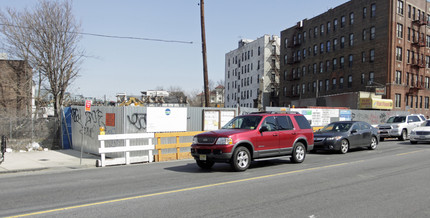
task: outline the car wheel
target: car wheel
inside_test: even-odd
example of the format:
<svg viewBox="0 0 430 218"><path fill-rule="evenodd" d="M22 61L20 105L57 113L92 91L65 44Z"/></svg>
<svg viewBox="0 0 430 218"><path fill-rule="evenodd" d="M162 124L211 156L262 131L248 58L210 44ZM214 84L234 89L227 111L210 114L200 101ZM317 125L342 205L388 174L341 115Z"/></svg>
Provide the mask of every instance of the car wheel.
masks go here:
<svg viewBox="0 0 430 218"><path fill-rule="evenodd" d="M407 131L404 129L403 129L400 137L399 138L400 141L402 141L406 140L407 136Z"/></svg>
<svg viewBox="0 0 430 218"><path fill-rule="evenodd" d="M373 136L371 139L371 142L369 148L371 150L375 150L377 147L377 138Z"/></svg>
<svg viewBox="0 0 430 218"><path fill-rule="evenodd" d="M207 161L196 160L197 165L201 168L204 169L211 169L215 162L213 161L205 160Z"/></svg>
<svg viewBox="0 0 430 218"><path fill-rule="evenodd" d="M380 137L380 140L381 142L385 140L384 139L383 137Z"/></svg>
<svg viewBox="0 0 430 218"><path fill-rule="evenodd" d="M290 159L293 163L302 163L304 161L306 154L306 149L303 143L299 142L297 142L294 147L293 149L292 156Z"/></svg>
<svg viewBox="0 0 430 218"><path fill-rule="evenodd" d="M251 160L251 156L249 150L245 147L238 147L234 152L231 163L232 167L235 171L244 171L250 166Z"/></svg>
<svg viewBox="0 0 430 218"><path fill-rule="evenodd" d="M348 140L344 139L342 139L340 148L339 152L342 154L346 154L348 152L349 148L349 144Z"/></svg>
<svg viewBox="0 0 430 218"><path fill-rule="evenodd" d="M411 144L417 144L417 141L410 141Z"/></svg>

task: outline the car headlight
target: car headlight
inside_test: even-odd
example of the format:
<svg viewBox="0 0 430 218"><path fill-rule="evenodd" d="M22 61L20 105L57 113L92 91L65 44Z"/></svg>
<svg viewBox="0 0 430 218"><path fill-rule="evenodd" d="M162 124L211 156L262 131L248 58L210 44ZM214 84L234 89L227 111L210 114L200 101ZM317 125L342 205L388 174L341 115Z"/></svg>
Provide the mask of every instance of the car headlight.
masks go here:
<svg viewBox="0 0 430 218"><path fill-rule="evenodd" d="M225 137L220 137L219 139L218 137L216 144L219 145L224 145L233 144L233 140L231 138Z"/></svg>
<svg viewBox="0 0 430 218"><path fill-rule="evenodd" d="M192 142L192 144L197 144L198 142L196 135L195 137L194 135Z"/></svg>
<svg viewBox="0 0 430 218"><path fill-rule="evenodd" d="M400 126L398 125L392 125L392 128L398 128Z"/></svg>
<svg viewBox="0 0 430 218"><path fill-rule="evenodd" d="M341 138L343 137L341 136L335 136L333 137L329 137L325 139L331 141L342 139Z"/></svg>
<svg viewBox="0 0 430 218"><path fill-rule="evenodd" d="M413 130L412 129L411 134L415 135L417 133L415 132L417 131Z"/></svg>

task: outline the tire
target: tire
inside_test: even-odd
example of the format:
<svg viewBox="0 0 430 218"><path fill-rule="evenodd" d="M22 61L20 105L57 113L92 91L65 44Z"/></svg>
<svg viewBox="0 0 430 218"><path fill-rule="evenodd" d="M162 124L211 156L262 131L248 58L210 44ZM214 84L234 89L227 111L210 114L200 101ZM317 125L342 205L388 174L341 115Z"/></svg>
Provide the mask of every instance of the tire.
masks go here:
<svg viewBox="0 0 430 218"><path fill-rule="evenodd" d="M213 161L205 160L207 161L196 160L197 165L202 169L211 169L215 162Z"/></svg>
<svg viewBox="0 0 430 218"><path fill-rule="evenodd" d="M417 141L410 141L411 144L417 144Z"/></svg>
<svg viewBox="0 0 430 218"><path fill-rule="evenodd" d="M402 141L406 140L407 136L407 131L404 129L403 129L400 137L399 138L400 141Z"/></svg>
<svg viewBox="0 0 430 218"><path fill-rule="evenodd" d="M344 139L342 139L340 148L339 152L342 154L346 154L348 152L349 148L349 144L348 140Z"/></svg>
<svg viewBox="0 0 430 218"><path fill-rule="evenodd" d="M290 159L293 163L302 163L304 160L306 156L306 149L303 143L299 142L297 142L294 147L293 150L292 155Z"/></svg>
<svg viewBox="0 0 430 218"><path fill-rule="evenodd" d="M380 137L380 140L381 142L385 140L384 139L383 137Z"/></svg>
<svg viewBox="0 0 430 218"><path fill-rule="evenodd" d="M233 154L233 156L231 162L232 168L236 171L244 171L248 169L250 165L251 161L251 156L249 150L245 147L241 146L241 147L236 148Z"/></svg>
<svg viewBox="0 0 430 218"><path fill-rule="evenodd" d="M377 138L373 136L372 136L370 145L369 146L370 151L371 150L375 150L377 147L377 143L378 145L377 140Z"/></svg>

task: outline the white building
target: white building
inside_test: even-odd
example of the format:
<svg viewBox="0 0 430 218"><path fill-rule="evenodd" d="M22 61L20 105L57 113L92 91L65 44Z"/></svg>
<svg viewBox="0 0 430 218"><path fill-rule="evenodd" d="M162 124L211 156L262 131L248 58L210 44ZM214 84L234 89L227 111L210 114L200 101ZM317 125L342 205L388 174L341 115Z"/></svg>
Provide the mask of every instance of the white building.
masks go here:
<svg viewBox="0 0 430 218"><path fill-rule="evenodd" d="M238 48L225 54L225 107L249 107L262 109L266 106L278 106L279 98L279 75L280 63L279 59L280 49L280 37L265 35L255 40L249 40L243 39L239 41Z"/></svg>

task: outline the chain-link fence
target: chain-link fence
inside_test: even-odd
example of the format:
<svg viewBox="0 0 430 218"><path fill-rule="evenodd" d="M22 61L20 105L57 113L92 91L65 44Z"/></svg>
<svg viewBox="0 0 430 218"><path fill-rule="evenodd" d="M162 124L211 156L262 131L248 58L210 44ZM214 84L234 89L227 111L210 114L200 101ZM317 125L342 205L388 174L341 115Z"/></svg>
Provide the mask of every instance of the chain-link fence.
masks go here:
<svg viewBox="0 0 430 218"><path fill-rule="evenodd" d="M18 150L41 149L45 148L52 149L61 149L61 144L59 139L60 137L60 123L57 118L51 117L47 118L43 118L15 117L0 117L0 135L5 135L8 139L8 148L12 148L14 150Z"/></svg>

